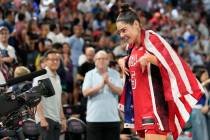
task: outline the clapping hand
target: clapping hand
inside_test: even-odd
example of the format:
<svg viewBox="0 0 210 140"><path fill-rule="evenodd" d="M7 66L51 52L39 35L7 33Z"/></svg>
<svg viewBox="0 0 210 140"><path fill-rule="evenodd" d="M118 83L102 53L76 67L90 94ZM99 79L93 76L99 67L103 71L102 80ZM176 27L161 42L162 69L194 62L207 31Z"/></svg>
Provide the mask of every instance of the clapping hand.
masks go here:
<svg viewBox="0 0 210 140"><path fill-rule="evenodd" d="M102 75L104 79L104 84L108 84L109 80L109 76L107 72Z"/></svg>

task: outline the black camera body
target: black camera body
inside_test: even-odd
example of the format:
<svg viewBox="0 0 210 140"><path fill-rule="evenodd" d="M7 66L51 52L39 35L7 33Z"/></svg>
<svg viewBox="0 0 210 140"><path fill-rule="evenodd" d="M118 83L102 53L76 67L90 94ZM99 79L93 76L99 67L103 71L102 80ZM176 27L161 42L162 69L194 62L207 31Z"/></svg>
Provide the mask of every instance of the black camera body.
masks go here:
<svg viewBox="0 0 210 140"><path fill-rule="evenodd" d="M35 120L31 119L34 118L28 114L31 114L24 108L22 108L16 112L13 112L13 114L9 114L11 115L7 117L10 119L6 119L1 123L4 124L4 125L0 127L0 138L7 137L9 137L13 139L24 140L27 138L31 140L37 140L40 134L39 130L40 130L38 125L36 124Z"/></svg>
<svg viewBox="0 0 210 140"><path fill-rule="evenodd" d="M36 107L41 100L41 96L48 97L53 96L55 93L54 89L51 82L49 78L47 78L38 81L38 86L32 87L28 89L12 90L8 92L4 92L0 94L0 123L1 121L0 130L0 139L4 137L12 137L13 139L24 140L25 140L25 138L33 139L37 139L39 135L39 130L38 126L35 122L34 118L33 113L30 109Z"/></svg>
<svg viewBox="0 0 210 140"><path fill-rule="evenodd" d="M11 91L0 94L0 106L2 106L0 109L0 119L2 116L6 116L14 111L15 111L23 106L27 106L31 108L34 107L40 102L41 96L48 97L53 96L55 93L54 89L51 82L49 78L44 79L40 80L39 81L38 86L33 87L26 91L21 93L16 93L15 91Z"/></svg>

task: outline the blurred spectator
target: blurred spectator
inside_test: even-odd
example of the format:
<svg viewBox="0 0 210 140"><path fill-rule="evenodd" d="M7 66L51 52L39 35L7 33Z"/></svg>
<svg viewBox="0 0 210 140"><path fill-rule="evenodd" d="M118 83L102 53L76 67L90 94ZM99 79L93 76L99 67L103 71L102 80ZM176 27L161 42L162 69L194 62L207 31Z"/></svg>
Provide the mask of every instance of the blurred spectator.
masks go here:
<svg viewBox="0 0 210 140"><path fill-rule="evenodd" d="M29 69L26 67L22 66L18 66L17 68L16 66L14 73L14 77L18 77L31 73Z"/></svg>
<svg viewBox="0 0 210 140"><path fill-rule="evenodd" d="M35 64L34 62L36 69L36 70L40 70L41 69L40 64L40 58L43 57L43 56L47 50L46 51L45 43L45 39L44 38L40 38L36 44L36 46L35 47L37 52L35 58Z"/></svg>
<svg viewBox="0 0 210 140"><path fill-rule="evenodd" d="M32 18L31 15L31 13L29 11L29 1L25 0L21 0L19 10L18 8L18 12L15 17L15 22L19 21L19 15L20 13L24 15L25 19L25 21L29 22Z"/></svg>
<svg viewBox="0 0 210 140"><path fill-rule="evenodd" d="M200 21L200 22L198 26L198 30L201 34L203 36L206 38L210 37L209 36L209 31L207 25L206 19L204 18L203 17Z"/></svg>
<svg viewBox="0 0 210 140"><path fill-rule="evenodd" d="M91 12L91 6L88 0L80 0L80 1L77 6L77 10L83 12L84 14L88 12Z"/></svg>
<svg viewBox="0 0 210 140"><path fill-rule="evenodd" d="M11 75L12 75L14 66L14 63L15 65L17 61L17 57L16 56L14 47L8 44L9 32L8 28L5 26L0 26L0 63L5 69L5 77L6 75L5 79L7 80L8 76Z"/></svg>
<svg viewBox="0 0 210 140"><path fill-rule="evenodd" d="M92 27L93 27L93 31L100 30L105 31L107 26L106 19L105 21L105 16L102 12L98 12L95 16L95 17L92 24L93 24Z"/></svg>
<svg viewBox="0 0 210 140"><path fill-rule="evenodd" d="M23 65L26 66L27 64L27 55L26 55L29 51L31 46L32 46L30 37L29 37L27 33L27 29L23 29L21 33L20 32L19 41L15 40L17 41L15 44L16 48L15 46L17 56L18 58L19 65ZM10 37L10 41L11 39L13 37Z"/></svg>
<svg viewBox="0 0 210 140"><path fill-rule="evenodd" d="M85 13L84 12L83 26L84 30L87 31L91 31L92 29L93 20L94 18L93 19L93 14L89 12Z"/></svg>
<svg viewBox="0 0 210 140"><path fill-rule="evenodd" d="M65 73L65 78L63 79L62 80L61 84L62 82L63 91L68 93L69 98L69 100L68 98L70 105L72 102L72 98L74 86L73 71L73 67L71 59L71 52L70 48L71 49L68 43L63 43L62 48L62 60L64 65Z"/></svg>
<svg viewBox="0 0 210 140"><path fill-rule="evenodd" d="M30 42L29 50L27 52L27 66L32 72L36 70L35 64L35 60L38 52L37 48L38 49L37 45L37 41L35 40L30 40L29 44Z"/></svg>
<svg viewBox="0 0 210 140"><path fill-rule="evenodd" d="M120 57L125 56L127 55L126 46L126 44L122 44L118 45L118 46L114 48L113 52L116 57Z"/></svg>
<svg viewBox="0 0 210 140"><path fill-rule="evenodd" d="M57 43L58 42L57 35L59 31L59 28L57 24L53 23L52 22L49 26L49 31L47 35L47 38L53 41L51 42L53 43Z"/></svg>
<svg viewBox="0 0 210 140"><path fill-rule="evenodd" d="M112 51L108 51L107 53L108 55L109 63L109 67L114 69L118 71L119 73L118 64L116 61L116 57Z"/></svg>
<svg viewBox="0 0 210 140"><path fill-rule="evenodd" d="M54 7L51 7L51 9L47 9L44 16L43 21L49 24L52 23L59 21L58 20L58 14L55 9L54 6L55 5L50 5Z"/></svg>
<svg viewBox="0 0 210 140"><path fill-rule="evenodd" d="M56 37L57 38L57 42L62 43L68 43L68 37L70 33L70 29L66 26L68 25L65 26L65 25L62 27L61 28L60 34L59 32Z"/></svg>
<svg viewBox="0 0 210 140"><path fill-rule="evenodd" d="M59 22L62 28L63 25L67 25L68 29L69 28L73 25L71 25L72 15L71 11L68 7L67 8L65 4L62 8L61 6L60 9L62 9L60 12Z"/></svg>
<svg viewBox="0 0 210 140"><path fill-rule="evenodd" d="M85 49L85 53L80 55L79 57L79 61L78 62L79 66L83 65L84 63L88 61L89 63L90 61L93 62L93 60L95 53L95 49L92 47L86 47Z"/></svg>
<svg viewBox="0 0 210 140"><path fill-rule="evenodd" d="M35 40L37 40L40 34L40 30L38 26L38 21L35 19L33 19L29 21L27 28L27 34L29 35L30 39Z"/></svg>
<svg viewBox="0 0 210 140"><path fill-rule="evenodd" d="M92 6L92 13L95 15L100 14L103 10L100 4L100 1L98 0L90 0L92 4L93 8ZM95 3L93 2L96 1Z"/></svg>
<svg viewBox="0 0 210 140"><path fill-rule="evenodd" d="M9 33L12 33L14 30L14 11L10 10L7 10L5 14L5 17L3 22L2 25L7 27L9 31Z"/></svg>
<svg viewBox="0 0 210 140"><path fill-rule="evenodd" d="M45 42L46 51L47 50L51 50L53 48L53 44L51 40L50 39L46 39Z"/></svg>
<svg viewBox="0 0 210 140"><path fill-rule="evenodd" d="M78 72L76 78L77 83L79 83L80 88L82 84L85 76L87 72L95 68L94 59L95 53L95 49L92 47L88 47L86 48L85 49L85 59L84 63L80 64L82 65L78 67ZM79 92L74 92L74 102L76 105L79 101L79 98L81 95L77 93L81 93Z"/></svg>
<svg viewBox="0 0 210 140"><path fill-rule="evenodd" d="M191 61L190 62L192 66L199 65L203 65L204 63L202 57L202 55L197 51L191 51L190 50L189 55Z"/></svg>
<svg viewBox="0 0 210 140"><path fill-rule="evenodd" d="M1 3L0 1L2 9L6 10L4 11L7 12L7 10L14 8L12 3L10 2L12 1L6 0L1 0Z"/></svg>
<svg viewBox="0 0 210 140"><path fill-rule="evenodd" d="M40 76L35 78L33 82L33 86L37 86L38 85L38 81L45 78L49 78L52 84L55 91L55 95L52 96L47 98L43 97L42 98L40 103L38 104L37 108L36 117L35 115L36 122L40 124L42 140L59 140L60 132L66 130L66 120L63 111L61 100L62 88L60 79L56 71L57 71L58 67L59 67L60 59L59 53L57 51L49 50L45 55L45 62L47 73L47 74Z"/></svg>
<svg viewBox="0 0 210 140"><path fill-rule="evenodd" d="M97 51L102 50L109 51L110 49L108 41L108 37L104 35L100 37L97 44L96 48L96 52L99 52Z"/></svg>
<svg viewBox="0 0 210 140"><path fill-rule="evenodd" d="M72 54L71 57L73 63L74 71L73 69L73 74L75 77L77 73L78 61L79 57L82 53L83 52L84 44L85 43L83 38L81 37L82 31L82 26L78 25L75 25L74 28L74 33L69 39L69 45L70 45Z"/></svg>
<svg viewBox="0 0 210 140"><path fill-rule="evenodd" d="M191 119L190 121L192 125L192 140L196 140L200 139L205 140L209 140L209 136L208 133L209 133L207 125L207 119L210 119L210 118L208 118L207 114L209 110L209 104L208 106L209 96L209 92L206 87L205 89L205 94L203 96L193 109L191 115ZM195 74L199 81L202 82L207 81L209 77L207 71L204 67L198 67L195 66L194 68Z"/></svg>
<svg viewBox="0 0 210 140"><path fill-rule="evenodd" d="M40 69L45 69L46 65L45 64L45 57L43 55L41 58L40 56L39 63L40 67L39 65Z"/></svg>
<svg viewBox="0 0 210 140"><path fill-rule="evenodd" d="M75 1L71 1L70 6L70 8L73 13L77 11L77 6L79 2L79 0L73 0Z"/></svg>
<svg viewBox="0 0 210 140"><path fill-rule="evenodd" d="M119 140L120 138L120 121L118 109L118 96L121 94L122 90L122 82L120 78L120 74L116 71L108 67L109 62L108 58L108 54L104 51L100 51L96 53L95 58L95 64L96 68L88 72L85 76L85 77L82 90L84 96L88 97L87 110L87 115L86 119L87 123L87 140L98 140L102 139L107 140Z"/></svg>
<svg viewBox="0 0 210 140"><path fill-rule="evenodd" d="M41 18L43 18L45 16L46 12L46 11L50 9L50 6L54 5L54 0L40 0L40 5L39 6Z"/></svg>
<svg viewBox="0 0 210 140"><path fill-rule="evenodd" d="M46 38L49 32L49 24L42 22L40 26L42 27L40 29L41 33L40 34L41 38Z"/></svg>
<svg viewBox="0 0 210 140"><path fill-rule="evenodd" d="M27 23L25 19L25 14L23 13L18 13L18 18L17 16L18 20L16 21L15 28L16 38L19 43L21 43L22 39L21 41L21 34L22 30L27 29Z"/></svg>
<svg viewBox="0 0 210 140"><path fill-rule="evenodd" d="M24 92L28 90L32 87L32 82L30 81L26 81L28 80L24 81L20 83L13 85L12 85L11 89L12 87L12 91L15 91L15 93L19 94ZM14 73L14 78L20 77L26 75L30 73L30 71L27 67L21 66L19 66L15 68Z"/></svg>
<svg viewBox="0 0 210 140"><path fill-rule="evenodd" d="M3 17L4 13L2 8L0 6L0 25L4 24L3 23Z"/></svg>

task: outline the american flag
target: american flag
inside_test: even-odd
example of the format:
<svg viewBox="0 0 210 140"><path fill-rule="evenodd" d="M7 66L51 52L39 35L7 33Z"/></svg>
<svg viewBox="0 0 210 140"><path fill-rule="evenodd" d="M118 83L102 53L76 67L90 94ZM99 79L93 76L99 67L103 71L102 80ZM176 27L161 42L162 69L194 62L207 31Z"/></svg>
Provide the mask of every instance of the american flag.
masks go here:
<svg viewBox="0 0 210 140"><path fill-rule="evenodd" d="M125 127L126 127L130 128L129 127L133 128L134 126L134 119L133 121L134 115L133 100L133 95L131 81L130 76L126 75L125 78L125 83L123 91L123 95L124 95L126 96L121 96L121 102L124 102L124 106L125 105L123 110L125 115L124 118L126 120L125 123ZM127 51L129 55L130 55L133 48L128 48L128 51ZM126 67L128 67L128 64L129 56L126 62ZM121 107L121 104L120 105Z"/></svg>
<svg viewBox="0 0 210 140"><path fill-rule="evenodd" d="M164 91L165 100L168 102L169 110L169 128L173 135L175 140L181 132L184 125L188 120L190 116L191 111L194 106L198 101L203 94L204 91L201 85L195 77L187 63L181 58L163 38L151 30L147 30L145 33L145 37L143 41L145 46L146 50L156 56L160 64L159 67L162 78ZM126 78L123 93L121 97L119 108L125 112L125 127L130 128L134 128L134 124L133 117L134 119L133 98L130 77L126 75Z"/></svg>

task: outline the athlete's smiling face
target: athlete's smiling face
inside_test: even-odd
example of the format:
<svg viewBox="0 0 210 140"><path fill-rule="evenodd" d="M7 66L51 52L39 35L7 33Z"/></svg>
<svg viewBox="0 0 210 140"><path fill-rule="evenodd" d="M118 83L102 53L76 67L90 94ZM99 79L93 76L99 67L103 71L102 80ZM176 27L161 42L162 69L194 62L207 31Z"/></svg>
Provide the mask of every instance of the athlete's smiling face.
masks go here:
<svg viewBox="0 0 210 140"><path fill-rule="evenodd" d="M116 23L117 29L118 32L120 36L123 41L124 42L129 44L134 43L136 43L139 38L137 37L139 37L140 27L138 21L135 20L133 24L129 24L122 21L120 21Z"/></svg>

